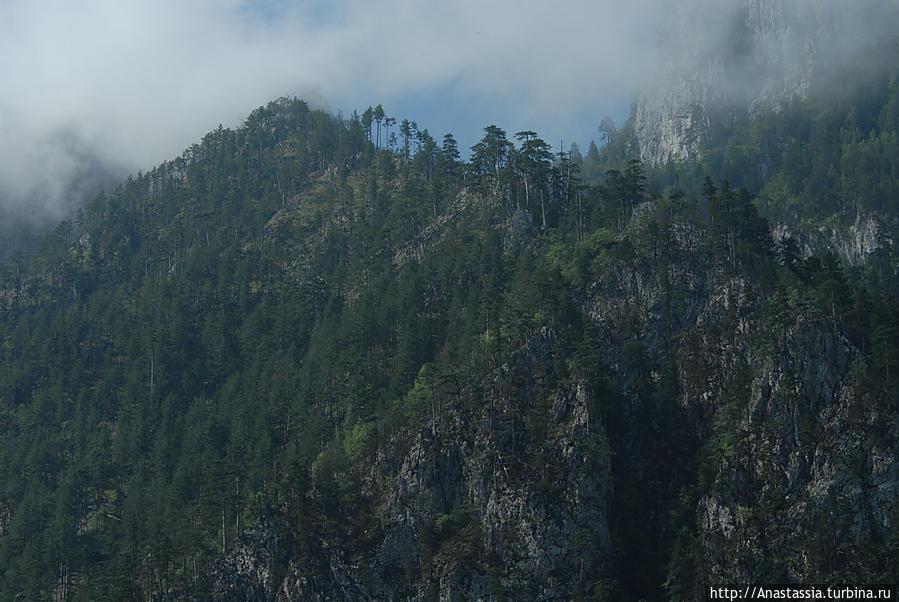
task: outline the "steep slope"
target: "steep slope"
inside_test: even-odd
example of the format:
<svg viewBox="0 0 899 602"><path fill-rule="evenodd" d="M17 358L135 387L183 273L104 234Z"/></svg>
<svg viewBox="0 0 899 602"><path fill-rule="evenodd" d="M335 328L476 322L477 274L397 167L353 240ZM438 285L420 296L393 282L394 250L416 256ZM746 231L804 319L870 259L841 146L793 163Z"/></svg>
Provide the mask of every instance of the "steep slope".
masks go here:
<svg viewBox="0 0 899 602"><path fill-rule="evenodd" d="M890 580L897 551L893 530L898 486L895 396L880 379L864 373L866 360L835 321L818 306L816 292L797 283L794 268L782 269L744 245L738 269L717 264L703 229L678 219L667 223L663 209L643 207L642 214L619 238L604 234L574 247L563 285L578 303L576 330L544 330L508 356L473 387L457 383L435 393L440 377L423 372L415 387L426 400L421 431L399 432L356 466L370 513L379 516L373 542L363 547L317 531L310 552L299 553L293 542L280 549L286 569L263 587L252 575L270 553L255 532L238 542L210 576L213 595L285 600L381 598L426 599L553 599L577 596L613 599L632 597L690 599L703 597L708 583ZM839 276L816 272L822 290L839 284ZM308 504L321 495L313 485L305 495ZM545 255L559 260L562 249L555 245ZM278 529L269 522L259 526L269 536ZM532 243L522 252L542 255Z"/></svg>
<svg viewBox="0 0 899 602"><path fill-rule="evenodd" d="M220 597L272 599L297 600L334 599L480 599L491 595L551 599L586 591L598 578L596 560L608 552L610 543L606 523L610 481L607 449L595 405L582 385L557 385L551 368L558 342L550 331L535 336L498 371L496 378L463 388L439 393L425 390L434 413L419 427L394 433L367 463L346 469L359 472L363 502L376 516L372 540L361 546L358 539L342 540L326 529L302 534L312 542L289 541L279 548L288 559L279 575L266 583L254 576L255 567L272 565L265 556L272 553L259 540L259 531L268 537L278 529L272 521L260 523L217 564L212 575L213 593ZM314 486L300 505L320 502L324 492ZM433 386L423 374L415 391ZM281 528L299 534L290 522ZM302 516L311 509L292 510Z"/></svg>
<svg viewBox="0 0 899 602"><path fill-rule="evenodd" d="M895 3L878 1L856 5L798 0L749 0L737 2L696 2L673 4L662 24L658 45L659 66L656 78L637 103L630 118L601 151L584 160L584 170L595 183L610 185L604 175L637 153L647 167L650 190L700 197L705 176L751 190L758 198L759 211L771 222L778 239L795 238L802 256L837 254L843 263L856 268L855 277L863 279L868 266L876 263L881 274L897 272L881 269L884 264L895 265L893 250L899 225L894 154L899 125L897 15ZM896 287L896 278L890 277L868 285Z"/></svg>

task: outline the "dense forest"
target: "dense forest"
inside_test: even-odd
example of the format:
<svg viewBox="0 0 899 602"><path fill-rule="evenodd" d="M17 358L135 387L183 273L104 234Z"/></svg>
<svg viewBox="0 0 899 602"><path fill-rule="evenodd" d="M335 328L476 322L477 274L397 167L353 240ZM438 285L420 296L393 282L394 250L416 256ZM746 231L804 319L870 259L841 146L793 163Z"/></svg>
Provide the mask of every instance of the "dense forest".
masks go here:
<svg viewBox="0 0 899 602"><path fill-rule="evenodd" d="M387 116L380 105L347 118L312 109L300 99L281 99L253 111L239 129L217 128L175 159L129 178L44 235L31 253L11 254L0 267L0 598L37 600L220 599L550 599L693 599L710 583L744 581L895 582L899 563L896 417L899 356L896 220L899 95L894 74L836 109L797 105L726 133L702 164L647 167L637 158L628 129L603 122L601 145L555 150L531 130L510 134L491 124L465 162L452 134L436 139L416 123ZM831 223L853 223L862 212L879 220L880 245L851 266L838 248L802 243L803 233Z"/></svg>

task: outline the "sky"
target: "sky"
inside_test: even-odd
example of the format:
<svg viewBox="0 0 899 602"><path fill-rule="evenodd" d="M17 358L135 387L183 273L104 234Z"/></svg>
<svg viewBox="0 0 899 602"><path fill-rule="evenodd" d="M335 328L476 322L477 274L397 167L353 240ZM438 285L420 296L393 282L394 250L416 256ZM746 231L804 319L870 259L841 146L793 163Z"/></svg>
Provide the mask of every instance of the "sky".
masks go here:
<svg viewBox="0 0 899 602"><path fill-rule="evenodd" d="M45 221L66 217L85 195L93 196L100 182L110 183L174 157L219 125L237 128L254 108L283 96L295 96L345 117L380 103L390 117L414 121L438 140L452 131L464 153L483 136L483 128L494 123L511 134L533 129L556 149L576 141L584 153L591 139L599 139L597 127L607 114L620 125L629 115L631 104L652 81L676 81L681 71L694 73L706 52L730 43L730 20L754 15L762 7L775 12L784 8L841 22L840 35L820 46L817 64L837 63L866 40L896 33L895 21L880 19L884 6L896 6L895 0L557 0L548 3L519 0L72 0L0 0L0 220L12 212ZM662 15L674 9L695 25L695 16L705 16L702 27L674 28L674 50L657 51ZM760 60L789 53L779 28ZM689 59L686 66L666 68L664 54ZM793 61L802 72L806 52L796 52ZM653 71L661 66L674 74L672 78Z"/></svg>
<svg viewBox="0 0 899 602"><path fill-rule="evenodd" d="M479 140L484 127L495 123L510 133L531 128L555 146L577 142L584 151L605 114L621 123L648 75L662 0L557 0L551 3L514 0L290 0L0 0L0 202L25 209L25 214L58 216L71 209L71 198L93 183L85 174L100 167L115 175L145 170L177 155L219 124L236 128L254 108L282 96L296 96L345 116L380 103L391 117L412 119L438 139L451 131L465 150Z"/></svg>

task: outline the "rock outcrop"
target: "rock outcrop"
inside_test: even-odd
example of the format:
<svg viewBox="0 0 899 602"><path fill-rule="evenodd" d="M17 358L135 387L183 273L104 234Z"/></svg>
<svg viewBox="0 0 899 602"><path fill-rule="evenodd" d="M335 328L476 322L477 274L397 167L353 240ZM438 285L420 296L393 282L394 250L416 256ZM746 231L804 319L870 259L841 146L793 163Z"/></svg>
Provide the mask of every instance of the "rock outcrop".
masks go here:
<svg viewBox="0 0 899 602"><path fill-rule="evenodd" d="M854 221L845 226L833 220L814 228L791 227L784 224L778 224L773 229L773 235L777 241L789 237L795 239L803 256L822 255L832 251L839 256L844 265L857 266L864 264L868 257L882 248L892 249L894 242L889 232L897 232L896 224L889 226L891 220L882 216L858 214Z"/></svg>
<svg viewBox="0 0 899 602"><path fill-rule="evenodd" d="M363 599L478 600L501 594L509 599L549 600L566 598L596 579L597 557L609 552L611 543L607 521L608 502L612 494L608 447L603 426L584 383L559 384L553 366L561 344L553 330L542 331L498 369L489 380L464 390L460 407L443 407L417 431L398 433L380 448L375 464L363 468L364 501L378 514L376 543L364 554L331 533L322 533L300 554L296 540L277 533L293 529L283 517L280 526L267 517L249 529L214 567L210 577L213 598L259 600L358 600Z"/></svg>

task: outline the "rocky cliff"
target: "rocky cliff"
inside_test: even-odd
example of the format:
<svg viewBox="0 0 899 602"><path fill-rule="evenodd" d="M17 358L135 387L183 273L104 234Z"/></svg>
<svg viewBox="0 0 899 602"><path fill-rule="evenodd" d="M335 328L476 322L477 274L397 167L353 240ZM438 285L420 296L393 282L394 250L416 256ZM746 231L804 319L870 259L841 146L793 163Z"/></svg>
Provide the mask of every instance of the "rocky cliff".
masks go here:
<svg viewBox="0 0 899 602"><path fill-rule="evenodd" d="M869 385L862 356L837 321L801 299L786 299L761 276L729 273L703 251L704 229L676 220L660 235L653 208L642 207L626 233L606 242L593 278L571 293L590 333L589 350L578 349L554 328L544 328L480 379L455 381L448 396L430 394L429 407L418 426L390 434L369 458L348 469L359 474L357 507L340 509L339 521L352 522L361 511L373 517L363 537L310 526L323 492L310 485L300 506L261 521L239 539L210 575L211 592L216 599L303 600L333 599L490 600L608 599L636 592L649 598L691 599L709 583L889 580L895 558L899 472L895 393Z"/></svg>
<svg viewBox="0 0 899 602"><path fill-rule="evenodd" d="M464 388L457 400L443 400L424 424L412 431L398 432L380 445L372 464L352 467L360 472L360 503L375 515L369 544L361 546L359 540L343 540L332 530L295 536L296 524L283 515L278 519L265 518L256 523L215 566L210 581L216 599L267 600L333 600L392 599L428 600L487 599L500 595L515 599L563 599L597 581L598 559L609 552L608 505L612 494L608 447L602 422L583 382L559 383L553 367L561 351L557 335L545 329L492 373L488 380ZM312 505L323 494L311 488L307 501ZM363 512L361 507L342 509L349 514Z"/></svg>
<svg viewBox="0 0 899 602"><path fill-rule="evenodd" d="M780 240L787 238L795 239L803 256L822 255L832 251L838 255L845 265L854 266L863 265L868 258L880 249L891 251L894 244L890 233L897 231L895 221L881 216L858 215L854 221L846 225L831 220L816 227L791 227L784 224L776 224L773 230L774 238Z"/></svg>

